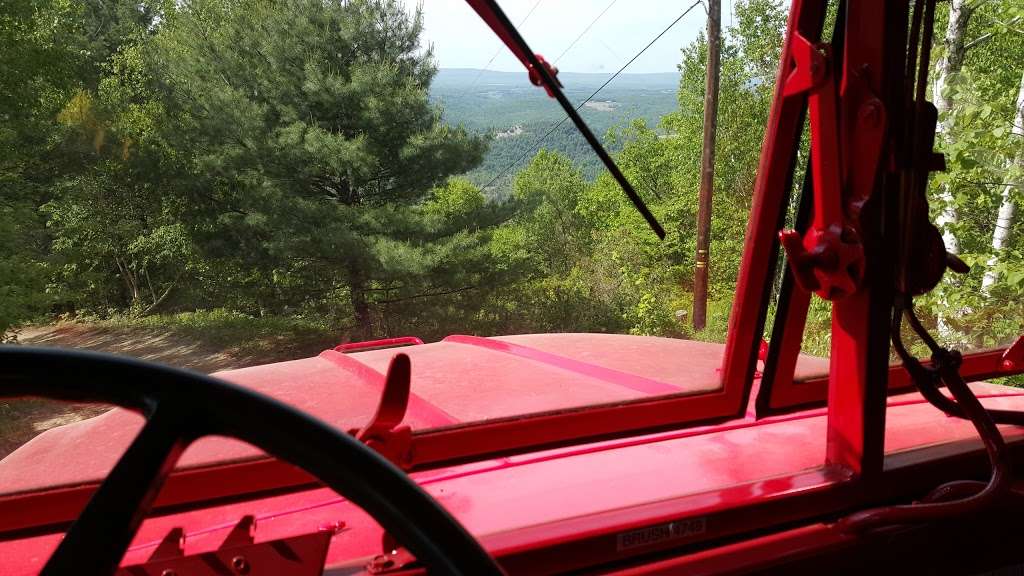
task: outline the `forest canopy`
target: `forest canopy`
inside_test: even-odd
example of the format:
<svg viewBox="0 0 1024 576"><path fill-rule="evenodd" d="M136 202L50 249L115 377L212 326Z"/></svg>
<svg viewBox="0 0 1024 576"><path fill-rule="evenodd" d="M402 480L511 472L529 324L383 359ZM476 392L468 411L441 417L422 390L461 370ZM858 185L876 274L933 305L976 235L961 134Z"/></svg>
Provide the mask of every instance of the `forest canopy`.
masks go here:
<svg viewBox="0 0 1024 576"><path fill-rule="evenodd" d="M621 167L670 234L658 242L607 173L594 168L568 128L541 147L534 135L558 121L539 117L530 139L500 141L493 128L460 123L430 92L438 67L422 38L423 18L396 0L194 0L10 1L0 10L0 334L10 335L23 322L65 318L132 318L207 310L231 315L302 318L336 332L339 341L414 334L429 340L457 332L484 334L560 331L622 332L720 340L724 337L786 17L784 6L772 0L739 0L723 43L708 328L696 335L689 327L706 50L704 36L681 48L674 108L662 115L618 123L603 134ZM948 339L975 346L993 345L1021 333L1024 322L1024 249L1021 219L1015 214L1024 180L1024 8L1012 0L939 3L931 97L940 108L939 150L946 154L948 169L931 183L933 213L972 273L948 280L923 302L926 319ZM827 353L827 306L814 304L805 349ZM481 188L501 168L508 174Z"/></svg>

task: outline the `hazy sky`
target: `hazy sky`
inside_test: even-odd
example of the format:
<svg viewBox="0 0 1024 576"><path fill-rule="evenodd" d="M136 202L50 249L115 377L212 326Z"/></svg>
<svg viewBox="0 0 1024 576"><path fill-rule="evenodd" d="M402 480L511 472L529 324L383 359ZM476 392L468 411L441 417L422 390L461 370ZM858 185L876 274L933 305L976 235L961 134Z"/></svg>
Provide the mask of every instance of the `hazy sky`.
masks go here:
<svg viewBox="0 0 1024 576"><path fill-rule="evenodd" d="M618 69L687 8L694 0L558 0L506 0L499 3L512 21L517 24L538 4L520 30L532 49L551 61L557 58L597 15L612 3L610 8L556 65L560 70L575 72L612 72ZM441 67L482 68L503 71L519 71L523 68L464 0L422 0L425 20L425 39L434 45L435 57ZM705 11L698 5L628 68L625 72L673 72L680 61L680 48L689 43L705 25ZM730 1L723 2L723 24L728 26ZM416 0L405 0L410 11L416 7ZM497 56L488 67L488 62L496 51Z"/></svg>

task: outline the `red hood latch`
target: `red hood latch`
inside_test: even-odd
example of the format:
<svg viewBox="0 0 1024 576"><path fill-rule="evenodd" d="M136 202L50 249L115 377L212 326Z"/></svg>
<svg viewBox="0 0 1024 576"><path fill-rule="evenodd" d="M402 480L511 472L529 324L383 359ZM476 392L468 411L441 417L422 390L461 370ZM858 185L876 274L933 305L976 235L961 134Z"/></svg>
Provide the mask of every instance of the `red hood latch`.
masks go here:
<svg viewBox="0 0 1024 576"><path fill-rule="evenodd" d="M378 408L368 424L361 429L352 429L350 433L399 467L408 467L412 459L411 444L411 427L402 424L407 410L410 395L411 363L409 357L403 353L398 353L391 360L386 376Z"/></svg>

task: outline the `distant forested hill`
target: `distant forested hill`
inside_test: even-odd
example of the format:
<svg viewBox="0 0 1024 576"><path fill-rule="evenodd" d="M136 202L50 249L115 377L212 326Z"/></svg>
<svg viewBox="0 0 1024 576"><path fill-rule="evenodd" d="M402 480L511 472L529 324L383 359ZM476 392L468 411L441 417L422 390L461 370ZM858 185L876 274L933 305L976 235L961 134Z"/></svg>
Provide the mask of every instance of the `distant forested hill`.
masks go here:
<svg viewBox="0 0 1024 576"><path fill-rule="evenodd" d="M526 72L498 72L473 69L440 69L431 87L431 98L443 105L445 122L464 125L470 131L491 134L491 147L482 165L469 175L476 184L484 185L518 158L526 154L524 162L528 161L540 138L566 116L557 102L546 95L544 89L529 84ZM643 119L653 127L663 115L675 109L679 78L677 73L621 74L582 109L582 115L595 133L612 148L618 147L605 136L610 128L627 125L635 119ZM591 177L598 171L599 161L571 122L567 121L544 140L543 147L565 153ZM607 80L610 74L562 72L559 77L570 100L576 103L583 101ZM489 193L500 194L516 171L517 165L493 185Z"/></svg>

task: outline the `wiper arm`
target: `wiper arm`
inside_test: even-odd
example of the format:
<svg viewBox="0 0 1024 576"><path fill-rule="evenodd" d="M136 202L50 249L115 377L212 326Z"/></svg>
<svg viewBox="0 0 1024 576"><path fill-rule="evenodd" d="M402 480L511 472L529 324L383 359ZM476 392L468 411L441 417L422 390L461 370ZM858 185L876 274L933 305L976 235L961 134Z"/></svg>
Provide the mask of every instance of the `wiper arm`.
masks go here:
<svg viewBox="0 0 1024 576"><path fill-rule="evenodd" d="M665 238L665 231L597 138L562 91L561 84L556 77L557 71L540 56L533 52L515 27L508 19L495 0L465 0L509 48L528 70L530 79L533 84L544 87L548 94L556 99L636 208L661 240Z"/></svg>

